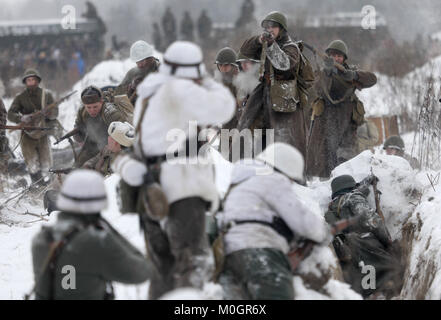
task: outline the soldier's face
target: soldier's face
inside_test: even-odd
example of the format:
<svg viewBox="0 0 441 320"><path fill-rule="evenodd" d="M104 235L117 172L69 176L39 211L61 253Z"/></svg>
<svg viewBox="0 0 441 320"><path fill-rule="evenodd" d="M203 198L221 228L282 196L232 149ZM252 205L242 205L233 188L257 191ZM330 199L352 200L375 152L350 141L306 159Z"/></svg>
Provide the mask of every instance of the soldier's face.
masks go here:
<svg viewBox="0 0 441 320"><path fill-rule="evenodd" d="M149 58L144 59L140 61L136 62L138 68L142 69L148 67L153 59L153 57L149 57Z"/></svg>
<svg viewBox="0 0 441 320"><path fill-rule="evenodd" d="M331 50L330 55L334 60L336 62L340 64L343 64L344 60L344 55L340 53L336 52L332 52Z"/></svg>
<svg viewBox="0 0 441 320"><path fill-rule="evenodd" d="M250 61L241 61L241 66L243 71L246 72L250 70L254 64L254 62Z"/></svg>
<svg viewBox="0 0 441 320"><path fill-rule="evenodd" d="M277 26L271 26L271 25L270 23L267 27L268 33L269 31L272 35L274 40L275 39L278 37L278 36L280 32L280 28Z"/></svg>
<svg viewBox="0 0 441 320"><path fill-rule="evenodd" d="M25 81L26 87L33 88L38 86L39 84L38 78L36 77L29 77L25 79Z"/></svg>
<svg viewBox="0 0 441 320"><path fill-rule="evenodd" d="M103 103L102 99L101 101L91 104L86 104L85 107L88 114L93 118L97 117L101 110Z"/></svg>
<svg viewBox="0 0 441 320"><path fill-rule="evenodd" d="M389 155L393 155L400 156L400 151L398 149L392 148L386 148L386 154Z"/></svg>
<svg viewBox="0 0 441 320"><path fill-rule="evenodd" d="M233 67L231 64L218 64L218 68L221 73L228 73L232 71Z"/></svg>

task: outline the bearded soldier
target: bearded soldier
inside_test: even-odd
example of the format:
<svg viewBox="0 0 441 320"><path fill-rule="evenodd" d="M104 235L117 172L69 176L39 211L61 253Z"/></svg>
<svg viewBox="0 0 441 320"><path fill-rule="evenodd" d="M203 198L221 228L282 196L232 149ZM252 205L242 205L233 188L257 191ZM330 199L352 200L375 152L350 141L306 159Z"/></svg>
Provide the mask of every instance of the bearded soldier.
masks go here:
<svg viewBox="0 0 441 320"><path fill-rule="evenodd" d="M372 87L377 81L375 74L357 69L355 66L349 66L346 61L348 57L348 50L346 44L340 40L335 40L330 43L326 50L328 57L324 60L325 66L321 71L316 86L318 97L312 104L315 120L310 139L308 154L308 175L328 177L333 169L339 164L352 158L355 154L357 138L356 137L357 127L363 124L365 111L362 103L357 97L354 91ZM335 63L342 65L345 71L336 68Z"/></svg>
<svg viewBox="0 0 441 320"><path fill-rule="evenodd" d="M141 40L134 43L131 47L130 52L130 56L131 60L137 64L137 66L129 70L120 85L115 89L115 94L118 95L126 94L130 100L133 105L136 103L136 89L138 85L149 73L158 71L159 62L160 61L153 56L153 47L146 42Z"/></svg>
<svg viewBox="0 0 441 320"><path fill-rule="evenodd" d="M104 102L102 90L94 86L88 86L81 94L81 99L84 106L78 111L74 127L80 131L74 137L75 140L83 144L76 163L75 167L82 167L85 162L96 156L106 147L114 150L112 143L109 146L108 129L110 124L115 121L126 122L127 118L125 114L118 109L115 105L109 102Z"/></svg>
<svg viewBox="0 0 441 320"><path fill-rule="evenodd" d="M406 153L405 152L405 147L403 139L399 136L391 136L384 142L383 147L384 151L385 150L387 155L393 155L401 157L407 160L413 169L419 169L422 167L421 166L417 159Z"/></svg>
<svg viewBox="0 0 441 320"><path fill-rule="evenodd" d="M339 220L357 217L359 221L335 236L333 244L341 264L345 281L349 283L354 290L366 297L374 293L393 291L395 285L399 287L400 278L398 270L400 264L391 254L392 242L384 222L377 212L370 206L367 200L369 193L369 186L377 177L371 175L358 184L357 184L351 175L344 175L334 178L331 183L332 193L332 199L325 217L326 221L331 224ZM363 276L362 265L369 265L375 267L376 281L374 288L363 288L362 281Z"/></svg>
<svg viewBox="0 0 441 320"><path fill-rule="evenodd" d="M313 78L306 82L301 81L300 72L309 63L301 52L301 48L297 43L293 42L288 34L286 17L281 12L270 12L263 20L261 24L265 31L260 35L252 37L244 42L240 50L242 54L255 60L261 60L262 68L260 74L260 83L250 97L239 121L239 130L252 127L254 122L260 117L262 121L262 129L274 129L274 140L287 143L295 147L304 155L305 151L305 122L301 108L306 99L306 88L310 86Z"/></svg>
<svg viewBox="0 0 441 320"><path fill-rule="evenodd" d="M294 299L294 293L291 266L286 256L289 250L294 234L326 245L330 242L331 235L324 219L312 212L299 201L299 196L292 190L292 182L302 183L304 174L303 169L304 163L303 158L299 151L287 144L279 142L269 146L258 156L254 162L238 162L233 169L232 180L224 204L224 210L217 215L219 227L224 234L223 238L225 259L223 270L219 278L219 282L223 287L226 299L251 299L255 300L280 299Z"/></svg>
<svg viewBox="0 0 441 320"><path fill-rule="evenodd" d="M204 126L225 123L233 117L235 109L235 102L229 90L206 75L202 52L198 46L190 42L176 41L166 51L158 73L149 75L140 86L138 90L140 96L135 109L134 121L137 131L133 154L117 157L111 167L122 176L121 188L132 187L141 187L136 199L121 199L123 203L133 203L143 199L143 206L137 209L143 220L148 251L155 265L155 270L150 287L150 298L154 299L166 292L179 287L192 287L201 288L204 282L210 278L213 267L213 263L205 230L205 214L209 207L215 211L218 204L218 193L214 182L213 167L205 158L205 152L199 152L197 143L198 133L196 126ZM170 134L176 138L170 140Z"/></svg>
<svg viewBox="0 0 441 320"><path fill-rule="evenodd" d="M27 69L23 77L22 82L26 85L26 89L21 93L15 97L8 112L8 118L11 122L34 126L33 119L37 117L37 113L39 112L38 118L43 119L37 124L46 127L54 127L58 113L58 105L46 111L40 112L54 102L52 95L45 89L40 88L41 77L37 71L32 69ZM38 181L47 182L49 178L43 178L43 172L47 172L52 165L52 155L47 131L34 130L30 131L23 131L20 142L22 153L33 183Z"/></svg>
<svg viewBox="0 0 441 320"><path fill-rule="evenodd" d="M130 284L136 284L144 282L149 278L151 271L151 266L148 260L107 222L101 216L100 212L107 207L107 197L103 177L95 171L80 169L74 171L67 176L57 200L57 207L61 211L58 215L56 223L50 227L44 227L34 238L32 244L32 251L35 280L35 293L36 299L53 300L95 300L112 299L111 285L112 281ZM68 281L64 280L70 275L73 276Z"/></svg>
<svg viewBox="0 0 441 320"><path fill-rule="evenodd" d="M215 59L215 63L217 68L215 71L215 80L219 81L228 88L235 98L237 94L237 90L233 83L235 78L239 72L239 68L236 61L237 59L237 55L235 51L231 48L225 47L218 52ZM223 126L224 129L231 129L237 127L238 115L236 114L234 118ZM238 109L238 104L236 109Z"/></svg>

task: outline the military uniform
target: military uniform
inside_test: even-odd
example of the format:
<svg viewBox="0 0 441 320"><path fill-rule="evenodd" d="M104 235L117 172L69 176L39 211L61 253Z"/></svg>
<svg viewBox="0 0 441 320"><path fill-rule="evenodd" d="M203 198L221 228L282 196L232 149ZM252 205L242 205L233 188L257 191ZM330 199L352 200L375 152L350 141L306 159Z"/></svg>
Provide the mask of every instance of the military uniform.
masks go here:
<svg viewBox="0 0 441 320"><path fill-rule="evenodd" d="M95 118L91 117L86 111L84 106L78 111L75 123L75 128L79 128L80 132L74 136L75 140L84 144L78 156L76 166L81 167L89 160L98 155L104 148L107 144L108 138L108 128L111 123L115 121L119 121L123 122L127 121L125 116L113 103L104 103L100 112Z"/></svg>
<svg viewBox="0 0 441 320"><path fill-rule="evenodd" d="M348 72L353 72L355 79L348 81L344 78L344 74L339 70L335 72L328 73L324 70L320 70L315 88L319 97L313 103L313 110L316 116L313 130L311 136L309 145L308 170L307 174L322 177L328 177L333 169L341 163L348 160L355 155L356 145L356 137L357 127L364 123L364 107L355 94L356 89L362 89L371 87L376 84L377 80L375 74L357 69L355 66L349 66L345 61L343 65ZM346 54L347 50L346 45L342 42L334 41L328 47L327 51L334 50L342 52Z"/></svg>
<svg viewBox="0 0 441 320"><path fill-rule="evenodd" d="M111 286L111 282L115 281L130 284L136 284L147 281L152 270L149 261L108 223L99 214L107 205L107 199L103 177L94 171L81 169L73 172L67 176L57 200L57 206L61 211L58 215L56 223L50 227L44 227L34 238L32 244L32 251L35 280L35 289L36 299L55 300L73 299L90 300L97 300L110 299L109 293L106 288ZM52 250L59 240L65 242L51 254ZM71 275L70 281L65 279Z"/></svg>
<svg viewBox="0 0 441 320"><path fill-rule="evenodd" d="M298 45L292 41L287 32L286 19L281 13L275 12L270 14L261 22L271 21L279 23L280 27L280 32L277 38L268 48L266 52L266 58L264 62L264 75L260 83L255 89L248 100L239 121L238 128L240 131L246 128L265 129L274 129L274 140L280 142L284 142L296 147L304 156L306 152L305 125L303 113L301 107L296 84L297 74L301 63L303 64L305 60ZM254 36L244 42L240 50L244 55L255 60L260 60L261 58L263 47L259 40L260 36ZM273 85L275 82L279 89L295 87L285 98L284 101L290 104L289 109L277 104L275 100L276 96L272 92ZM261 122L261 126L256 126L255 122Z"/></svg>
<svg viewBox="0 0 441 320"><path fill-rule="evenodd" d="M384 142L383 147L384 150L391 148L397 150L397 151L396 155L401 157L407 160L413 169L421 169L421 165L417 159L406 153L405 152L405 147L403 139L399 136L391 136Z"/></svg>
<svg viewBox="0 0 441 320"><path fill-rule="evenodd" d="M6 152L7 150L7 145L6 130L0 130L0 154L2 154ZM7 121L7 112L4 104L2 99L0 97L0 124L2 125L6 125Z"/></svg>
<svg viewBox="0 0 441 320"><path fill-rule="evenodd" d="M369 186L376 177L370 176L357 185L351 176L345 175L334 179L331 184L333 193L331 202L325 216L326 220L330 225L342 219L359 218L356 224L352 225L336 236L333 242L334 247L341 264L345 281L349 283L354 290L366 297L375 292L375 289L362 288L362 280L365 275L361 271L360 263L374 266L376 273L376 287L379 291L386 290L391 290L393 286L397 284L398 271L400 263L389 252L392 246L390 236L382 219L370 205L366 199L369 193Z"/></svg>
<svg viewBox="0 0 441 320"><path fill-rule="evenodd" d="M146 76L152 72L156 72L159 67L159 61L155 58L150 65L145 68L141 68L137 67L137 66L129 70L122 81L115 90L115 95L121 95L126 94L130 99L132 104L135 105L136 101L136 85L141 82Z"/></svg>
<svg viewBox="0 0 441 320"><path fill-rule="evenodd" d="M42 137L37 139L32 138L28 133L22 132L20 144L23 156L25 160L27 167L33 181L37 181L42 177L40 172L49 170L52 165L52 156L48 134L44 132ZM54 102L52 95L44 89L44 98L43 96L43 88L38 87L34 88L27 88L21 93L15 97L8 112L8 120L15 123L20 123L22 115L29 115L43 109L46 106ZM45 120L45 127L54 127L58 113L58 106L51 109ZM37 72L33 70L27 70L23 79L23 83L27 77L35 76L40 79Z"/></svg>

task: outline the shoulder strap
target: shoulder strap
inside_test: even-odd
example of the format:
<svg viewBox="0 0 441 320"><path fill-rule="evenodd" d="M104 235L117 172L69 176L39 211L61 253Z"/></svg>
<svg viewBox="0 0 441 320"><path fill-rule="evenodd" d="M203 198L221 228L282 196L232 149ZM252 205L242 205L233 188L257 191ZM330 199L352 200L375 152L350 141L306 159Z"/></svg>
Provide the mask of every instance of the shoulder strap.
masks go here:
<svg viewBox="0 0 441 320"><path fill-rule="evenodd" d="M142 144L142 122L149 103L150 98L155 94L153 94L143 99L142 103L142 107L141 114L135 129L135 135L138 135L138 145L140 149L141 153L141 156L145 156L144 155Z"/></svg>
<svg viewBox="0 0 441 320"><path fill-rule="evenodd" d="M25 300L28 300L35 291L37 285L41 280L46 270L50 271L49 272L49 279L50 283L49 290L49 300L54 300L55 286L54 287L55 279L55 270L57 259L61 253L63 249L72 239L77 233L83 229L81 226L76 225L65 233L59 241L53 241L53 237L52 230L48 230L50 234L52 241L50 244L49 251L43 263L41 273L36 280L34 285L30 293L25 295Z"/></svg>
<svg viewBox="0 0 441 320"><path fill-rule="evenodd" d="M42 90L41 108L43 110L46 106L46 91L43 87Z"/></svg>

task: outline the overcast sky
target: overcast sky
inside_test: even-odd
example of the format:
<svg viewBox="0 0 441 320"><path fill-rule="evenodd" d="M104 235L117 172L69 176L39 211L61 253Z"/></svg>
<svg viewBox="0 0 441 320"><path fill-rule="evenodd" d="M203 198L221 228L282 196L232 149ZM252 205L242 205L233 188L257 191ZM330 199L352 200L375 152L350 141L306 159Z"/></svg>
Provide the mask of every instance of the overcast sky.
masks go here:
<svg viewBox="0 0 441 320"><path fill-rule="evenodd" d="M271 0L254 0L256 7L256 18L260 19L268 12L274 10L284 11L289 17L293 17L300 12L310 15L346 11L360 11L364 5L374 5L378 12L385 16L392 34L399 40L411 40L419 33L427 35L441 30L441 0ZM189 10L194 19L198 17L202 9L206 9L214 21L235 21L239 15L242 0L90 0L96 5L98 12L104 19L109 30L108 37L114 33L121 37L131 40L141 37L146 39L150 37L152 23L160 20L166 6L171 5L179 24L184 10ZM85 0L0 0L2 7L0 14L0 19L7 20L37 19L62 17L61 9L64 4L71 4L76 7L78 17L85 9Z"/></svg>

